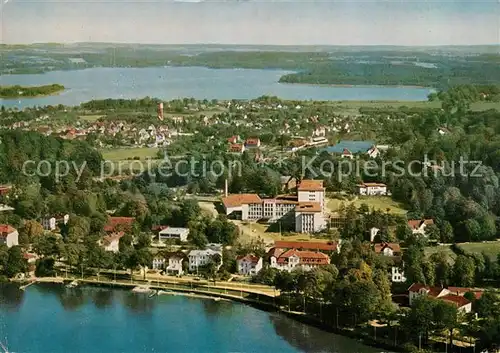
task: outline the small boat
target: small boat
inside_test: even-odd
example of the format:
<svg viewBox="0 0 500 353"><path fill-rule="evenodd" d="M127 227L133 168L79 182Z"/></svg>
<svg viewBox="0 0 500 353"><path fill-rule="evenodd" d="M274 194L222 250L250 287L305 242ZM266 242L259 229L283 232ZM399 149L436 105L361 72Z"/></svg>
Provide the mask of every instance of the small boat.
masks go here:
<svg viewBox="0 0 500 353"><path fill-rule="evenodd" d="M157 290L152 291L149 295L149 298L151 298L155 296L159 295L159 291Z"/></svg>
<svg viewBox="0 0 500 353"><path fill-rule="evenodd" d="M218 301L217 302L221 300L221 298L217 297L213 298L214 301Z"/></svg>
<svg viewBox="0 0 500 353"><path fill-rule="evenodd" d="M132 291L138 293L150 293L151 291L150 286L140 285L133 288Z"/></svg>
<svg viewBox="0 0 500 353"><path fill-rule="evenodd" d="M68 288L74 288L78 286L79 285L78 281L75 280L65 286Z"/></svg>

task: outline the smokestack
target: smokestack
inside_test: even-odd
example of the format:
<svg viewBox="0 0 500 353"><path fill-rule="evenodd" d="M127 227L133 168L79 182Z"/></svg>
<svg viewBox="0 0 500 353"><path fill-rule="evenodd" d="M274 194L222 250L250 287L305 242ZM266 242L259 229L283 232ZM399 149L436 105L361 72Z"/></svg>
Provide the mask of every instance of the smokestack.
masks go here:
<svg viewBox="0 0 500 353"><path fill-rule="evenodd" d="M226 177L225 182L225 190L224 188L225 197L228 197L228 181Z"/></svg>

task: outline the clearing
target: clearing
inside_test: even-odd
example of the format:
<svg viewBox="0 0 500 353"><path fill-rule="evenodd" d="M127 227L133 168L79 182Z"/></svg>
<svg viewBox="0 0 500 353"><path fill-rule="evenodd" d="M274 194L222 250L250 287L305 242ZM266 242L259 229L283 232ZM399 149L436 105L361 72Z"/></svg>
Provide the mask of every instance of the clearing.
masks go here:
<svg viewBox="0 0 500 353"><path fill-rule="evenodd" d="M400 204L393 200L389 197L385 196L360 196L352 200L343 200L331 198L327 198L327 207L330 211L335 212L339 210L341 205L344 204L346 207L350 204L354 204L354 206L358 208L363 203L367 205L371 209L376 209L381 210L385 212L387 211L391 213L396 214L404 215L407 211Z"/></svg>
<svg viewBox="0 0 500 353"><path fill-rule="evenodd" d="M500 241L493 241L489 242L469 243L463 243L457 244L460 248L470 253L476 253L480 254L484 252L492 261L496 261L497 257L500 253ZM425 248L425 253L429 256L440 251L442 251L448 255L453 260L456 258L456 254L452 250L450 245L439 245Z"/></svg>
<svg viewBox="0 0 500 353"><path fill-rule="evenodd" d="M101 150L104 160L119 161L130 159L134 159L132 158L137 157L142 160L147 158L156 159L159 148L141 147L143 148L127 148L105 149Z"/></svg>

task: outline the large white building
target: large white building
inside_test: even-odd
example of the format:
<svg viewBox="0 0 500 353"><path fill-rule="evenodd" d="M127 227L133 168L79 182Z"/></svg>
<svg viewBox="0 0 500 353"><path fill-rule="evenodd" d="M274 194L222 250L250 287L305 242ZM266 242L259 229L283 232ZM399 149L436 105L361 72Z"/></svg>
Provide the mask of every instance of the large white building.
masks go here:
<svg viewBox="0 0 500 353"><path fill-rule="evenodd" d="M194 250L190 251L188 255L189 263L189 271L196 272L199 268L204 266L211 262L215 255L219 255L221 263L217 266L220 267L222 264L222 252L218 251L215 251L211 249L204 250Z"/></svg>
<svg viewBox="0 0 500 353"><path fill-rule="evenodd" d="M326 223L324 211L325 205L325 190L322 180L303 180L297 188L297 196L283 196L270 199L262 199L256 194L236 194L225 196L222 200L227 215L232 215L243 220L255 220L265 219L271 222L275 222L289 215L293 216L296 232L301 232L314 233L326 228Z"/></svg>
<svg viewBox="0 0 500 353"><path fill-rule="evenodd" d="M268 252L270 267L289 272L299 268L306 271L321 266L327 265L331 262L329 256L319 251L314 251L291 249L288 250L280 248L273 248Z"/></svg>
<svg viewBox="0 0 500 353"><path fill-rule="evenodd" d="M161 241L174 239L175 240L179 240L182 242L186 242L188 241L189 229L187 228L171 227L167 227L162 229L161 229L158 234L158 239L161 243Z"/></svg>

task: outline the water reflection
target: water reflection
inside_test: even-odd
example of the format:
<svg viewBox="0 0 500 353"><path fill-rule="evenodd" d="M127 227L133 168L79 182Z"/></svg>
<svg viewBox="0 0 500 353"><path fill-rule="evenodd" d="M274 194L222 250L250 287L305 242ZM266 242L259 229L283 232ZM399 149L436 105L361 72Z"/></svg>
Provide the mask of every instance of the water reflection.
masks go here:
<svg viewBox="0 0 500 353"><path fill-rule="evenodd" d="M104 309L112 305L114 299L113 295L115 292L110 290L104 289L98 289L93 291L92 296L92 301L96 307L100 309Z"/></svg>
<svg viewBox="0 0 500 353"><path fill-rule="evenodd" d="M18 311L21 306L23 302L25 292L19 289L18 285L11 283L0 283L0 308L9 311Z"/></svg>
<svg viewBox="0 0 500 353"><path fill-rule="evenodd" d="M269 316L276 333L294 347L304 352L312 352L316 353L331 352L345 352L368 353L378 352L379 350L371 347L365 346L351 339L323 331L311 326L306 325L298 322L279 314L273 313Z"/></svg>
<svg viewBox="0 0 500 353"><path fill-rule="evenodd" d="M140 293L124 292L122 296L122 301L125 307L131 311L131 312L136 313L151 314L157 302L156 300L151 300L148 296L148 294Z"/></svg>

